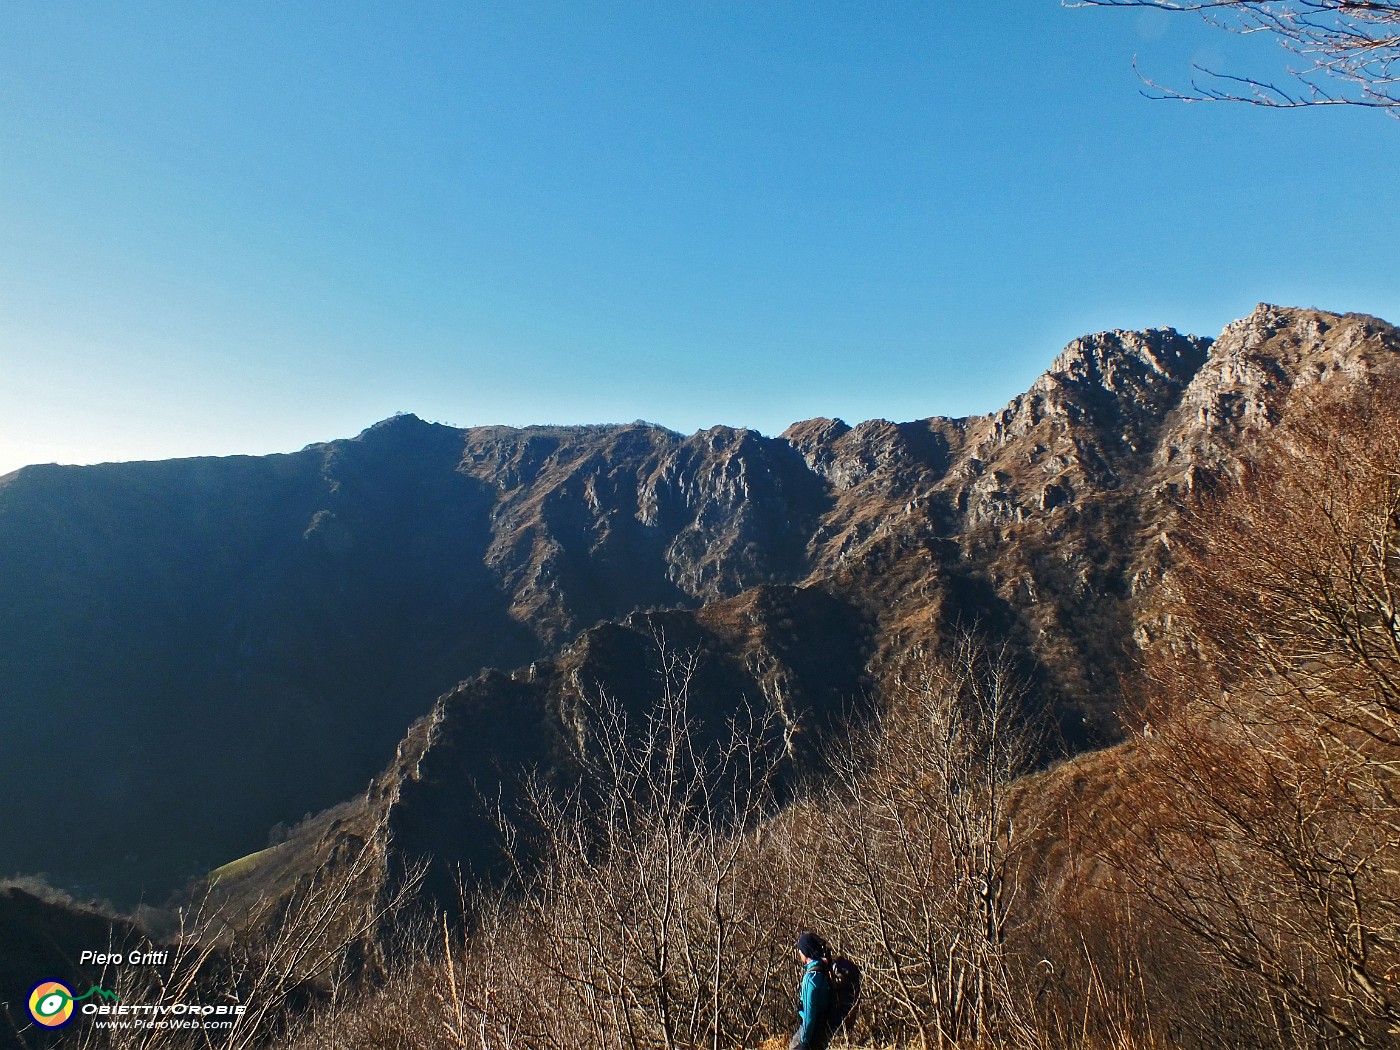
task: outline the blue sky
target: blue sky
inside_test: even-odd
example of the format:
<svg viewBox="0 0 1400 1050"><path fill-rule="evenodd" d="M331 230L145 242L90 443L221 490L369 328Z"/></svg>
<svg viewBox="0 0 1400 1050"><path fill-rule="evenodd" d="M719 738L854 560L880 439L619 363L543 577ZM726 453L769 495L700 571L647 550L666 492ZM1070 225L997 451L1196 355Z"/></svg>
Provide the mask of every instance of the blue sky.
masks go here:
<svg viewBox="0 0 1400 1050"><path fill-rule="evenodd" d="M1165 325L1210 335L1261 300L1400 316L1400 122L1353 109L1289 112L1145 100L1132 67L1180 83L1193 59L1237 72L1277 61L1267 40L1229 37L1181 15L1062 8L1056 0L952 0L942 3L61 3L15 0L0 7L0 473L24 464L288 450L357 431L398 410L457 425L652 420L685 432L722 422L772 432L812 415L900 419L991 411L1027 386L1071 337L1094 330Z"/></svg>

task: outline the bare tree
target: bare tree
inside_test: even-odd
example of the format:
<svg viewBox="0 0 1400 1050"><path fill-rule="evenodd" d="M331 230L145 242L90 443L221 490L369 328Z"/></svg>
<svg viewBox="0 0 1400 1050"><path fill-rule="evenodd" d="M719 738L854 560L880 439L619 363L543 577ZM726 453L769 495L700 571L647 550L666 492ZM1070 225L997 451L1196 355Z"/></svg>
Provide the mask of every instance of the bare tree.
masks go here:
<svg viewBox="0 0 1400 1050"><path fill-rule="evenodd" d="M1029 836L1011 817L1010 784L1030 767L1036 748L1024 708L1025 688L1007 659L989 651L970 635L961 635L946 654L912 653L899 676L882 722L844 763L840 799L825 797L815 819L824 868L827 920L865 964L870 997L890 1009L882 1036L915 1037L921 1047L949 1047L980 1041L1016 1046L1034 1042L1009 957L1010 922L1020 885L1014 876L1016 860Z"/></svg>
<svg viewBox="0 0 1400 1050"><path fill-rule="evenodd" d="M1126 7L1197 13L1215 27L1238 34L1265 34L1275 39L1291 58L1285 81L1229 74L1197 65L1189 89L1173 89L1143 78L1154 97L1184 101L1234 101L1275 108L1340 105L1378 108L1400 118L1400 4L1391 0L1076 0L1070 7Z"/></svg>

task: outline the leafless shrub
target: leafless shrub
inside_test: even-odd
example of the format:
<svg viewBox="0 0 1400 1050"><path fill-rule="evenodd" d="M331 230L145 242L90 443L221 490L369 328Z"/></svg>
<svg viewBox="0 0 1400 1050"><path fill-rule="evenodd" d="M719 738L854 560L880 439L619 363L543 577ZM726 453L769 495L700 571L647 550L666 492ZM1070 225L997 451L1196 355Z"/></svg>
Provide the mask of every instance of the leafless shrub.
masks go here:
<svg viewBox="0 0 1400 1050"><path fill-rule="evenodd" d="M317 999L334 1004L336 995L369 967L391 916L414 897L422 871L401 872L391 882L381 843L369 842L333 869L308 875L287 898L261 902L248 913L235 916L218 907L212 894L183 911L165 963L154 967L116 966L99 975L104 986L118 995L118 1003L141 1008L133 1014L107 1016L114 1024L101 1027L85 1018L78 1045L86 1050L164 1050L216 1046L236 1050L264 1046L284 1034L300 1012ZM154 1012L177 1004L216 1007L242 1006L242 1013L212 1016L221 1027L198 1028L169 1023L191 1016Z"/></svg>
<svg viewBox="0 0 1400 1050"><path fill-rule="evenodd" d="M662 651L666 674L661 699L637 727L605 696L593 702L582 757L587 774L574 791L550 791L537 781L527 793L526 814L503 820L506 832L531 839L514 855L531 859L517 869L517 887L478 912L469 942L470 967L459 968L451 951L444 956L451 1001L450 1035L463 1046L719 1047L752 1045L761 1029L764 1003L775 974L773 947L785 938L763 925L765 887L742 861L749 835L773 812L772 781L782 749L771 719L736 720L702 749L701 730L687 716L693 658Z"/></svg>
<svg viewBox="0 0 1400 1050"><path fill-rule="evenodd" d="M1009 784L1030 767L1037 745L1024 705L1025 687L1002 654L989 652L970 635L962 635L946 655L912 654L900 676L883 720L842 764L839 799L827 799L814 816L824 921L865 964L870 999L886 1016L873 1027L883 1037L913 1034L921 1047L958 1045L982 1039L1029 1046L1035 1041L1010 949L1012 913L1022 888L1015 877L1015 861L1029 834L1013 820L1007 804Z"/></svg>

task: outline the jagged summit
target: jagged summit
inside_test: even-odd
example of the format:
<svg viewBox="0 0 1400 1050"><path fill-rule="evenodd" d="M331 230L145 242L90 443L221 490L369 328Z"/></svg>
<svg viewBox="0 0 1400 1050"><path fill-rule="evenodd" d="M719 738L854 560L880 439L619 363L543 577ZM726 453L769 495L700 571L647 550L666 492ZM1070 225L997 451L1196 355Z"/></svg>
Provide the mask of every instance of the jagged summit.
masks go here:
<svg viewBox="0 0 1400 1050"><path fill-rule="evenodd" d="M1183 335L1171 328L1158 328L1138 332L1117 330L1107 331L1073 340L1031 388L1029 394L1047 394L1058 387L1090 388L1129 398L1139 396L1141 391L1187 383L1204 362L1213 340Z"/></svg>

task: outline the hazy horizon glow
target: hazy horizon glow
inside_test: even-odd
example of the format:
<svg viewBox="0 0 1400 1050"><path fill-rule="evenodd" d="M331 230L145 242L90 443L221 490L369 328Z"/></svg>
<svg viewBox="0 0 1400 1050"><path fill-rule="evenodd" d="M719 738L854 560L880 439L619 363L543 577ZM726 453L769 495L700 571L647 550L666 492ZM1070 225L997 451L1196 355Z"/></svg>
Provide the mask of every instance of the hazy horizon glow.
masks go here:
<svg viewBox="0 0 1400 1050"><path fill-rule="evenodd" d="M1194 60L1228 71L1279 61L1266 39L1233 37L1165 12L1067 10L1050 0L990 5L741 4L273 5L6 4L0 21L0 475L29 462L81 462L281 451L352 434L400 410L455 425L652 421L685 433L720 423L774 433L809 416L906 419L993 411L1027 387L1068 340L1094 330L1168 326L1209 336L1262 301L1400 318L1400 125L1376 113L1335 108L1296 112L1154 102L1141 97L1132 57L1151 75L1180 83Z"/></svg>

